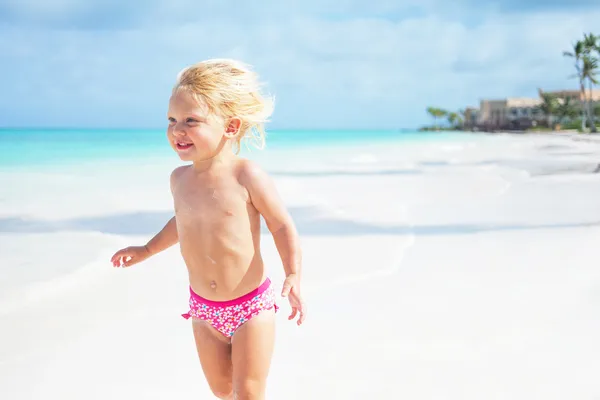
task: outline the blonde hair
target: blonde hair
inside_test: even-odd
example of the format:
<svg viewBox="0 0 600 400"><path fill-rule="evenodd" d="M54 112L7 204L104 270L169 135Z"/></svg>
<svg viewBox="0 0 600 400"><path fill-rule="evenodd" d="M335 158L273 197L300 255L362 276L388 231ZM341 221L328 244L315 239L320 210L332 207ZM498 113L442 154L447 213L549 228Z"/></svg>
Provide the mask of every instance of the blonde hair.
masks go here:
<svg viewBox="0 0 600 400"><path fill-rule="evenodd" d="M201 99L208 107L210 112L217 114L227 120L236 117L242 121L235 142L237 149L235 153L239 152L241 140L245 138L252 140L259 149L264 148L266 136L264 126L273 112L275 98L261 93L261 84L256 73L248 65L236 60L226 59L213 59L200 62L187 67L179 73L172 93L180 89L188 90L197 100Z"/></svg>

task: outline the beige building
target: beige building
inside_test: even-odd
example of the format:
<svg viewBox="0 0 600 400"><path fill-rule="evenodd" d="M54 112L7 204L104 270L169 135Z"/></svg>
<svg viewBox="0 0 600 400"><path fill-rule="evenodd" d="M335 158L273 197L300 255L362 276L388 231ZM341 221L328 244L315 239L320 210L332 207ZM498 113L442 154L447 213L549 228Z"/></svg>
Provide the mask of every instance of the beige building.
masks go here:
<svg viewBox="0 0 600 400"><path fill-rule="evenodd" d="M561 101L568 99L576 106L582 107L584 97L578 90L544 91L538 89L539 98L510 98L494 100L481 100L479 109L471 108L467 108L465 112L465 128L469 129L498 130L520 130L529 128L540 124L544 125L548 123L548 118L539 110L539 106L543 103L542 94L550 94L555 96ZM594 104L600 103L600 90L594 89L591 93L591 99ZM588 89L585 97L590 98Z"/></svg>
<svg viewBox="0 0 600 400"><path fill-rule="evenodd" d="M525 129L534 125L545 117L539 112L538 107L543 101L539 98L508 98L501 100L482 100L480 104L478 125L485 129Z"/></svg>

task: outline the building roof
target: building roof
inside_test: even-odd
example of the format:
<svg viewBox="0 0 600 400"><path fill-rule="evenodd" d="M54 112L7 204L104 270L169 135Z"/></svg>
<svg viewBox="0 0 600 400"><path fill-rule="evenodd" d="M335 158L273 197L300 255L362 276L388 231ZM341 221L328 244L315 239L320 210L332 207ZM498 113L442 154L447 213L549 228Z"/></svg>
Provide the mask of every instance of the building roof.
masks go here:
<svg viewBox="0 0 600 400"><path fill-rule="evenodd" d="M540 105L543 101L539 98L507 98L507 107L534 107Z"/></svg>
<svg viewBox="0 0 600 400"><path fill-rule="evenodd" d="M545 93L557 96L558 97L564 97L569 96L583 98L580 94L580 90L572 89L567 90L545 91L540 90L540 94ZM592 89L591 97L593 101L600 101L600 89ZM586 98L590 98L589 97L590 90L586 88L585 95Z"/></svg>

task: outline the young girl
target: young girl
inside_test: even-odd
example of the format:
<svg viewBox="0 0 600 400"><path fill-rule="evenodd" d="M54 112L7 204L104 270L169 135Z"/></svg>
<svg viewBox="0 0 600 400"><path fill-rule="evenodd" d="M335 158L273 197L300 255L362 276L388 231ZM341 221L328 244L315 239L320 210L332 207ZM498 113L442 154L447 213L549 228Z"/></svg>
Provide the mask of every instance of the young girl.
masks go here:
<svg viewBox="0 0 600 400"><path fill-rule="evenodd" d="M116 252L111 259L114 267L134 265L178 243L189 274L190 310L182 316L192 319L193 332L202 369L213 393L221 399L263 399L274 346L276 301L274 290L266 273L260 251L260 215L264 218L281 257L286 276L281 295L288 298L292 310L289 320L298 316L297 325L304 323L306 310L300 291L301 254L298 237L293 221L282 203L270 178L253 162L237 156L242 138L251 137L264 144L263 125L272 113L272 102L260 93L257 75L242 63L231 60L209 60L191 66L181 72L173 89L169 104L167 137L171 146L181 159L192 163L177 168L171 173L170 185L174 201L175 216L146 245L127 247Z"/></svg>

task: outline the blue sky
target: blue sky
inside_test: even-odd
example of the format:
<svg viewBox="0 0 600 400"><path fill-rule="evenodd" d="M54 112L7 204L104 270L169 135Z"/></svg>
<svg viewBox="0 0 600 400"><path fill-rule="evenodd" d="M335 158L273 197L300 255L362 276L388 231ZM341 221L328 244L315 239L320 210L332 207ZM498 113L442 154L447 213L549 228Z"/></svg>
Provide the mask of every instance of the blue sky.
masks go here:
<svg viewBox="0 0 600 400"><path fill-rule="evenodd" d="M299 0L281 1L174 0L0 0L0 126L119 127L163 127L170 89L178 72L185 66L205 58L237 57L253 65L278 99L270 128L412 128L430 122L424 108L431 105L455 110L479 103L481 98L500 98L508 96L536 96L538 86L545 89L576 88L571 61L561 56L584 32L596 32L600 18L600 2L593 0L506 0L492 1L458 0L451 2L439 0Z"/></svg>

